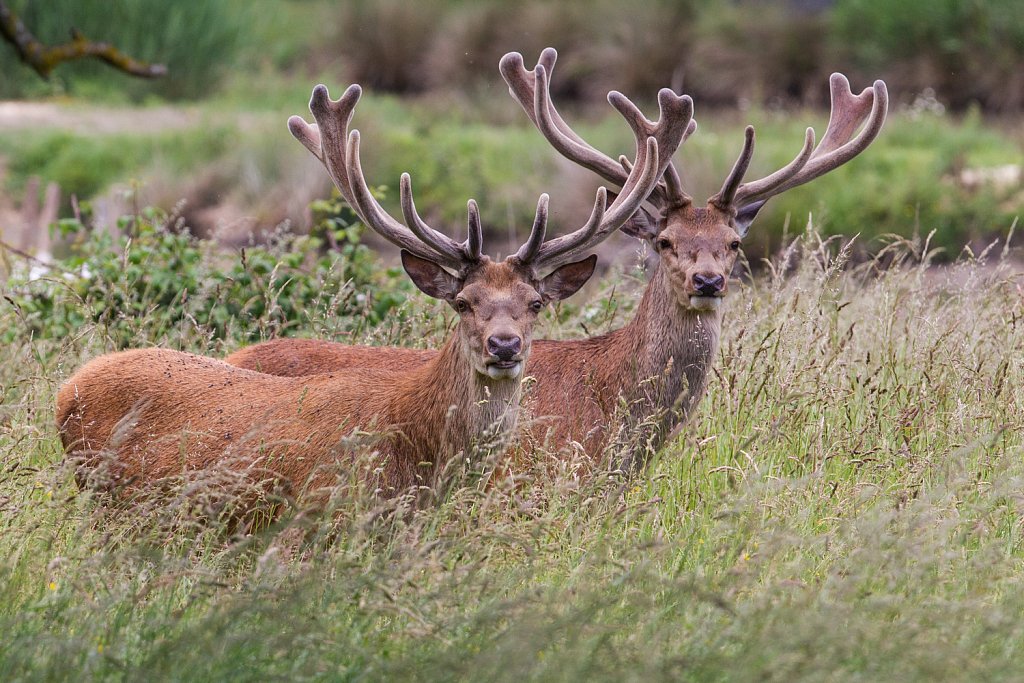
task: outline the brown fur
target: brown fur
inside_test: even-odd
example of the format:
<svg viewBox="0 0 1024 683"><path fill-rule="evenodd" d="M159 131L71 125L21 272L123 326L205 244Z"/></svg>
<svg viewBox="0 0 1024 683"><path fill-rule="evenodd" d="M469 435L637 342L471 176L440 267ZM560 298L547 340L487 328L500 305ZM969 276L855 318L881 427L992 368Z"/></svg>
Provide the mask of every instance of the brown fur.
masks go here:
<svg viewBox="0 0 1024 683"><path fill-rule="evenodd" d="M742 153L719 191L702 208L694 205L670 159L676 145L666 145L658 175L664 180L646 196L659 213L656 219L641 208L622 231L650 242L661 258L633 321L621 329L604 336L573 342L539 341L528 370L537 380L530 404L535 422L531 432L543 436L546 424L552 429L558 447L580 443L594 457L614 442L632 447L627 457L646 455L659 447L673 427L685 421L704 391L720 334L722 302L742 239L761 206L771 197L818 177L857 156L876 138L885 119L888 97L882 81L854 96L844 75L831 75L832 116L820 144L815 148L813 129L806 130L803 149L790 164L759 180L742 183L753 154L754 129L747 127ZM557 53L549 48L542 52L537 68L527 71L518 52L504 55L499 66L512 94L541 132L563 156L623 188L631 185L624 172L630 165L619 163L588 145L566 125L550 103L548 88ZM228 362L276 374L314 373L329 369L361 367L427 362L423 352L395 349L368 356L360 349L333 343L283 340L232 354ZM691 118L693 103L664 89L658 96L663 115L668 105L683 116L663 119L684 140L696 127ZM635 128L656 136L662 125L646 120L632 104L609 95ZM619 430L613 420L624 411L626 420ZM287 364L277 362L277 356L290 358Z"/></svg>
<svg viewBox="0 0 1024 683"><path fill-rule="evenodd" d="M730 247L740 239L729 214L713 207L695 208L689 205L670 212L650 238L661 258L632 321L622 328L605 335L577 341L535 340L526 372L536 380L527 400L531 436L560 448L579 442L592 457L599 457L617 432L616 418L621 416L621 400L627 407L626 423L618 440L641 446L641 458L651 448L657 448L676 425L685 421L704 392L721 331L721 311L696 309L689 299L694 293L693 274L697 272L729 276L738 252ZM297 376L370 367L415 368L430 360L436 352L401 348L377 348L303 339L280 339L241 349L225 359L233 365L276 375Z"/></svg>
<svg viewBox="0 0 1024 683"><path fill-rule="evenodd" d="M221 466L247 473L254 482L274 481L295 494L331 485L351 461L352 452L342 441L358 429L379 432L380 467L376 486L388 495L418 484L430 484L442 464L483 437L511 435L516 425L522 374L494 379L480 369L489 357L480 347L495 330L511 330L522 336L524 360L528 354L537 301L567 296L580 287L593 268L593 259L561 267L556 275L575 270L575 282L552 282L553 275L537 283L513 263L494 264L486 260L466 277L457 296L471 303L445 347L414 368L358 368L312 377L279 377L239 368L221 361L164 349L136 350L100 356L79 369L58 392L57 420L66 453L82 461L85 474L107 460L112 461L110 485L127 489L185 472Z"/></svg>

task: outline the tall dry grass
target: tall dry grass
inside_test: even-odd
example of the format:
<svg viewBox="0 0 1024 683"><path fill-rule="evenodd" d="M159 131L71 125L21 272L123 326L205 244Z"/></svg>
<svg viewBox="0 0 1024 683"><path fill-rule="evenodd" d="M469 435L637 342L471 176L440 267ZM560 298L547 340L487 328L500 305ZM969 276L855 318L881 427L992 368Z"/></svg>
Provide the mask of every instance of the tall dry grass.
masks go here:
<svg viewBox="0 0 1024 683"><path fill-rule="evenodd" d="M0 677L9 680L101 679L194 680L310 679L515 680L1014 680L1021 675L1022 550L1024 395L1024 298L1020 273L999 247L941 270L930 267L927 243L894 240L878 259L853 268L848 243L807 233L774 259L771 267L732 294L714 380L697 416L639 477L611 470L583 476L578 466L539 452L512 482L494 458L470 458L449 473L449 484L429 506L377 499L357 485L342 487L330 515L316 515L292 506L251 533L219 522L195 481L147 499L110 502L75 487L63 462L51 415L56 387L78 364L110 347L101 330L87 326L65 339L19 337L1 361L0 474ZM545 323L549 334L563 338L615 326L629 315L642 280L612 275L597 284L588 303L563 307ZM435 318L442 308L416 300L397 326L364 329L366 338L412 343L444 335ZM339 327L325 312L306 323L313 335ZM172 345L203 349L204 337L184 329ZM0 314L5 329L19 330L18 312L5 299Z"/></svg>

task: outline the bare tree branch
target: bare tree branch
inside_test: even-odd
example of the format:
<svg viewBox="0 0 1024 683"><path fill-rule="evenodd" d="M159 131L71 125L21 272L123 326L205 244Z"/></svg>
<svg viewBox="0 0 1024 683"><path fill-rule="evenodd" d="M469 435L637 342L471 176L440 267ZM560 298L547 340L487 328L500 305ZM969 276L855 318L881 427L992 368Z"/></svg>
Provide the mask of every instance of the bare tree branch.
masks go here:
<svg viewBox="0 0 1024 683"><path fill-rule="evenodd" d="M159 64L150 64L138 61L125 54L109 43L101 42L92 42L76 30L72 28L70 42L51 47L44 45L28 30L20 19L0 0L0 35L14 46L22 60L36 71L42 78L47 79L54 68L63 62L90 57L98 58L116 69L131 75L146 78L154 78L166 75L167 71L166 66Z"/></svg>

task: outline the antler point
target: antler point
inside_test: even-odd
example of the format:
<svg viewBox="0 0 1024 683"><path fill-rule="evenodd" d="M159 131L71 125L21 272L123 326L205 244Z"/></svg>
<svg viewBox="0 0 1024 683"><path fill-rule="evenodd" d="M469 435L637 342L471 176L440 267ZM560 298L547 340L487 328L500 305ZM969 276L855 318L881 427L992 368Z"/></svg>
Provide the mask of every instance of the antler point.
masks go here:
<svg viewBox="0 0 1024 683"><path fill-rule="evenodd" d="M839 72L835 72L830 77L830 87L833 91L838 90L844 90L847 92L852 94L852 92L848 78L843 74Z"/></svg>
<svg viewBox="0 0 1024 683"><path fill-rule="evenodd" d="M503 72L509 69L513 69L517 66L522 67L524 63L523 57L519 52L513 51L503 55L499 61L499 70Z"/></svg>

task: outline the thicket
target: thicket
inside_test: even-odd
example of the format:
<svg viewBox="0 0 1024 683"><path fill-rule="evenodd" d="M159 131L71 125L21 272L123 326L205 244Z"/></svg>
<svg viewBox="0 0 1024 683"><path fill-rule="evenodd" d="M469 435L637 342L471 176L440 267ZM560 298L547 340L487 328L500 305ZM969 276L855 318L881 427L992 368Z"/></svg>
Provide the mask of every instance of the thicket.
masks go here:
<svg viewBox="0 0 1024 683"><path fill-rule="evenodd" d="M1013 112L1024 108L1024 16L1015 0L908 0L900 3L883 0L663 0L631 4L602 0L500 2L453 0L356 0L344 3L305 0L201 3L166 3L155 0L57 0L45 3L17 0L11 3L43 41L59 43L73 26L98 39L109 40L138 57L167 63L171 75L152 83L135 81L95 63L63 66L49 86L19 65L11 49L0 50L0 97L25 96L66 88L79 93L126 93L131 97L202 98L218 87L227 69L240 72L231 81L258 85L253 73L308 71L338 73L374 89L405 93L491 87L501 53L517 49L531 59L549 44L558 47L564 55L556 85L559 98L599 102L612 87L636 96L669 84L687 91L705 105L827 103L827 74L836 69L862 79L885 78L900 102L931 87L941 102L961 110L974 102L990 111Z"/></svg>
<svg viewBox="0 0 1024 683"><path fill-rule="evenodd" d="M5 300L17 314L17 325L0 330L0 341L12 345L27 334L34 339L66 339L85 329L101 330L103 338L114 348L145 346L178 338L184 329L209 349L300 333L313 319L335 321L335 334L356 334L365 326L378 325L404 302L412 288L398 270L381 267L374 252L360 242L363 229L347 206L336 197L313 203L314 230L304 237L283 231L261 244L227 252L214 241L196 239L178 217L150 207L119 221L119 234L91 230L78 219L65 219L54 228L71 242L68 255L55 263L53 270L26 270L6 255L7 270L13 277L6 283ZM88 223L88 205L82 220ZM28 276L46 272L45 278Z"/></svg>
<svg viewBox="0 0 1024 683"><path fill-rule="evenodd" d="M493 0L472 3L447 0L406 3L399 0L355 0L340 15L335 43L353 80L396 92L420 92L440 87L464 90L468 81L491 82L498 59L507 50L521 51L530 61L547 45L557 46L563 56L555 83L559 97L600 101L612 87L636 96L669 85L693 95L701 105L770 104L828 104L828 74L838 69L861 80L886 78L898 101L908 101L926 89L934 89L939 100L960 110L973 103L994 111L1019 111L1024 105L1024 14L1015 0L958 1L816 0L763 2L758 0L661 0L629 4L610 1L551 3L535 0L511 4Z"/></svg>

